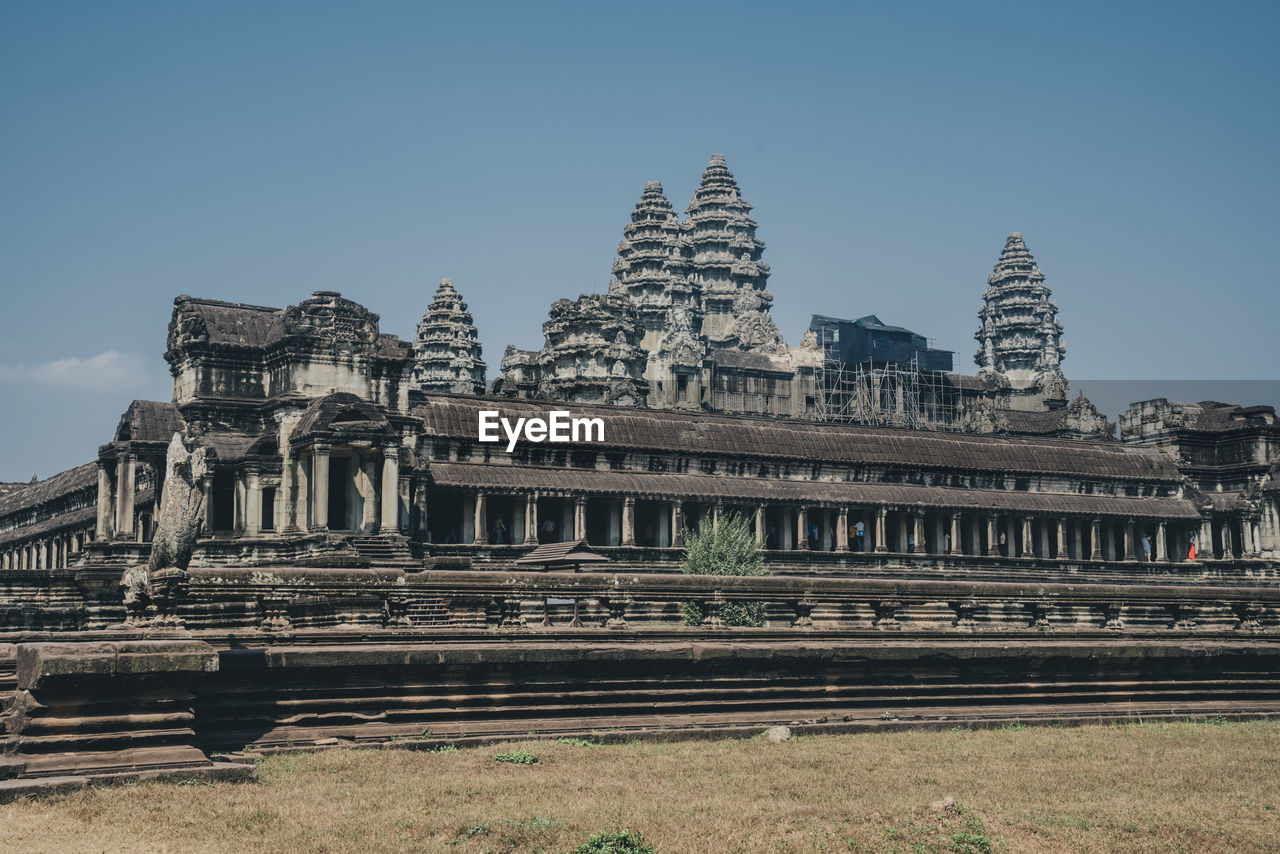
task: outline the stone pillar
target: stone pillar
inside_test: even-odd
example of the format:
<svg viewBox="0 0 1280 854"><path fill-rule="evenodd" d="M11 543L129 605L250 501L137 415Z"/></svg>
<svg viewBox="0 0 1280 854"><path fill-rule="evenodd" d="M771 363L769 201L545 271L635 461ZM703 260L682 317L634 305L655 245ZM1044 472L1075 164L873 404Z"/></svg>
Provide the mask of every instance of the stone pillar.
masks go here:
<svg viewBox="0 0 1280 854"><path fill-rule="evenodd" d="M1234 559L1232 538L1229 519L1222 521L1221 530L1221 536L1223 559Z"/></svg>
<svg viewBox="0 0 1280 854"><path fill-rule="evenodd" d="M847 551L850 549L850 539L848 531L848 508L842 505L838 511L837 519L836 542L836 550Z"/></svg>
<svg viewBox="0 0 1280 854"><path fill-rule="evenodd" d="M887 510L884 506L878 507L878 513L875 528L875 553L884 553L888 551L887 546L886 532L887 520Z"/></svg>
<svg viewBox="0 0 1280 854"><path fill-rule="evenodd" d="M757 547L763 549L766 545L765 518L765 506L762 504L757 506L755 513L755 535Z"/></svg>
<svg viewBox="0 0 1280 854"><path fill-rule="evenodd" d="M1064 519L1059 519L1057 523L1056 552L1056 556L1058 560L1066 560L1069 556L1067 521Z"/></svg>
<svg viewBox="0 0 1280 854"><path fill-rule="evenodd" d="M248 471L245 475L245 486L246 492L244 530L246 536L256 536L260 533L262 512L262 491L260 474L256 471Z"/></svg>
<svg viewBox="0 0 1280 854"><path fill-rule="evenodd" d="M1124 537L1124 560L1129 561L1136 561L1134 535L1134 523L1131 519L1125 522Z"/></svg>
<svg viewBox="0 0 1280 854"><path fill-rule="evenodd" d="M683 547L683 515L681 503L678 499L672 502L671 515L671 542L673 547Z"/></svg>
<svg viewBox="0 0 1280 854"><path fill-rule="evenodd" d="M1090 560L1098 561L1103 559L1101 539L1101 520L1096 518L1092 520L1091 535L1091 545Z"/></svg>
<svg viewBox="0 0 1280 854"><path fill-rule="evenodd" d="M390 534L399 533L399 446L393 446L382 449L383 459L381 493L381 517L380 532Z"/></svg>
<svg viewBox="0 0 1280 854"><path fill-rule="evenodd" d="M377 486L377 462L369 452L361 456L358 476L356 482L361 498L362 511L360 525L360 532L368 534L376 532L378 528L379 507L381 500Z"/></svg>
<svg viewBox="0 0 1280 854"><path fill-rule="evenodd" d="M797 548L801 550L809 550L808 527L808 509L805 507L800 507L797 511Z"/></svg>
<svg viewBox="0 0 1280 854"><path fill-rule="evenodd" d="M326 445L315 445L312 451L311 493L312 513L312 529L318 531L324 531L328 530L329 458L330 448Z"/></svg>
<svg viewBox="0 0 1280 854"><path fill-rule="evenodd" d="M997 518L993 515L986 515L988 544L987 556L999 556L998 527Z"/></svg>
<svg viewBox="0 0 1280 854"><path fill-rule="evenodd" d="M922 554L926 552L924 533L923 516L923 512L913 512L911 515L911 520L914 536L914 545L910 551L914 554Z"/></svg>
<svg viewBox="0 0 1280 854"><path fill-rule="evenodd" d="M483 491L477 491L474 496L473 507L474 514L473 531L473 543L479 545L488 544L486 495Z"/></svg>
<svg viewBox="0 0 1280 854"><path fill-rule="evenodd" d="M537 545L538 539L538 509L536 492L531 492L526 495L525 526L524 545Z"/></svg>
<svg viewBox="0 0 1280 854"><path fill-rule="evenodd" d="M116 513L115 535L120 538L127 539L134 537L134 508L136 468L136 457L132 454L123 454L117 463Z"/></svg>
<svg viewBox="0 0 1280 854"><path fill-rule="evenodd" d="M723 510L722 502L717 501L713 503L712 512L712 517L713 527L719 526Z"/></svg>
<svg viewBox="0 0 1280 854"><path fill-rule="evenodd" d="M963 555L964 553L962 533L962 518L960 513L956 512L951 515L950 534L950 554Z"/></svg>
<svg viewBox="0 0 1280 854"><path fill-rule="evenodd" d="M587 536L586 527L586 497L580 496L575 499L574 526L574 530L573 539L580 539L585 541Z"/></svg>
<svg viewBox="0 0 1280 854"><path fill-rule="evenodd" d="M99 461L97 465L98 480L97 501L97 513L95 533L95 539L100 541L110 538L113 532L113 507L111 478L103 461Z"/></svg>
<svg viewBox="0 0 1280 854"><path fill-rule="evenodd" d="M622 539L621 544L624 546L636 546L635 533L635 500L634 496L626 496L623 501L622 516Z"/></svg>
<svg viewBox="0 0 1280 854"><path fill-rule="evenodd" d="M1247 519L1242 519L1242 528L1243 540L1241 554L1242 557L1251 557L1255 555L1255 546L1253 534L1253 525L1251 521Z"/></svg>
<svg viewBox="0 0 1280 854"><path fill-rule="evenodd" d="M1072 542L1074 551L1074 557L1077 559L1084 559L1083 546L1083 523L1077 520L1071 523Z"/></svg>
<svg viewBox="0 0 1280 854"><path fill-rule="evenodd" d="M1034 557L1033 536L1033 519L1030 517L1024 517L1023 522L1023 541L1020 556L1024 558Z"/></svg>
<svg viewBox="0 0 1280 854"><path fill-rule="evenodd" d="M294 513L292 517L295 529L305 530L309 529L309 510L312 478L309 474L306 462L302 457L294 458Z"/></svg>
<svg viewBox="0 0 1280 854"><path fill-rule="evenodd" d="M1157 526L1155 556L1156 560L1160 562L1167 562L1169 558L1167 547L1167 526L1165 522L1161 521Z"/></svg>
<svg viewBox="0 0 1280 854"><path fill-rule="evenodd" d="M38 543L37 550L37 559L38 561L37 568L42 569L49 569L49 555L48 544L46 540L42 540Z"/></svg>
<svg viewBox="0 0 1280 854"><path fill-rule="evenodd" d="M282 428L279 440L279 446L281 457L281 481L276 500L275 512L277 529L283 531L292 531L297 529L297 502L295 496L295 470L288 436Z"/></svg>

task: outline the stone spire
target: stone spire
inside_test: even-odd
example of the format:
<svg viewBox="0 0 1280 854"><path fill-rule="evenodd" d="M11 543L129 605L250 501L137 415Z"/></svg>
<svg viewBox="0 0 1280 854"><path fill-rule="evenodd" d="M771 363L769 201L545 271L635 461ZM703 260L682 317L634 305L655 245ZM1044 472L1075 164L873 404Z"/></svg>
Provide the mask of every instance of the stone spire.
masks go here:
<svg viewBox="0 0 1280 854"><path fill-rule="evenodd" d="M700 300L690 277L691 246L659 181L646 184L642 195L623 230L623 235L613 267L614 278L610 285L610 293L626 295L635 306L644 330L643 346L649 351L655 350L666 330L671 309L675 306L685 307L700 321Z"/></svg>
<svg viewBox="0 0 1280 854"><path fill-rule="evenodd" d="M414 353L413 387L420 393L448 393L483 394L485 389L485 364L473 319L460 295L449 278L444 278L418 325L413 347Z"/></svg>
<svg viewBox="0 0 1280 854"><path fill-rule="evenodd" d="M1017 409L1032 409L1065 405L1068 387L1060 366L1066 350L1061 343L1063 327L1057 316L1058 306L1049 300L1051 292L1019 232L1009 236L991 275L979 316L982 325L975 334L980 346L974 358L982 375L990 376L1011 391L1011 407Z"/></svg>
<svg viewBox="0 0 1280 854"><path fill-rule="evenodd" d="M688 207L684 226L693 249L692 266L694 282L700 290L703 314L702 333L713 347L740 347L774 352L785 347L769 315L773 297L765 288L770 270L762 258L764 243L755 236L757 223L750 216L751 206L741 195L737 184L722 155L714 153Z"/></svg>

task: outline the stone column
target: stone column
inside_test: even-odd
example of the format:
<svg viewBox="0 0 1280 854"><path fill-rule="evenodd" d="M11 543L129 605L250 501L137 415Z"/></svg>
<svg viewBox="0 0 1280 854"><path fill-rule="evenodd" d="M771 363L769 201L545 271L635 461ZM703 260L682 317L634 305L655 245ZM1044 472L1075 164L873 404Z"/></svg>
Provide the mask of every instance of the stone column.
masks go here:
<svg viewBox="0 0 1280 854"><path fill-rule="evenodd" d="M585 541L587 537L586 526L586 497L580 496L575 499L574 530L573 539L580 539Z"/></svg>
<svg viewBox="0 0 1280 854"><path fill-rule="evenodd" d="M1233 549L1232 536L1230 528L1230 521L1228 519L1223 521L1221 528L1221 535L1223 559L1232 559L1235 557Z"/></svg>
<svg viewBox="0 0 1280 854"><path fill-rule="evenodd" d="M1124 535L1124 560L1129 561L1136 561L1134 535L1134 522L1128 519L1125 524Z"/></svg>
<svg viewBox="0 0 1280 854"><path fill-rule="evenodd" d="M1162 521L1157 525L1155 556L1156 560L1160 562L1167 562L1169 558L1167 547L1167 524Z"/></svg>
<svg viewBox="0 0 1280 854"><path fill-rule="evenodd" d="M636 546L635 533L635 500L634 496L626 496L623 501L622 516L622 539L621 544L624 546Z"/></svg>
<svg viewBox="0 0 1280 854"><path fill-rule="evenodd" d="M1065 519L1059 519L1057 523L1057 538L1056 547L1057 553L1056 558L1063 561L1069 557L1068 536L1067 528L1068 524Z"/></svg>
<svg viewBox="0 0 1280 854"><path fill-rule="evenodd" d="M766 544L765 519L765 506L762 504L757 506L755 513L755 535L757 547L761 549L765 548Z"/></svg>
<svg viewBox="0 0 1280 854"><path fill-rule="evenodd" d="M673 547L683 547L683 537L682 533L683 525L683 515L681 503L678 499L672 502L671 515L671 542Z"/></svg>
<svg viewBox="0 0 1280 854"><path fill-rule="evenodd" d="M915 554L922 554L926 552L924 533L923 516L923 512L913 512L911 516L914 535L914 545L911 551Z"/></svg>
<svg viewBox="0 0 1280 854"><path fill-rule="evenodd" d="M329 465L330 448L326 445L314 445L312 452L312 470L311 475L312 497L312 529L318 531L326 531L328 527Z"/></svg>
<svg viewBox="0 0 1280 854"><path fill-rule="evenodd" d="M885 553L888 551L887 546L886 531L887 521L887 510L884 506L878 507L878 514L875 527L875 553Z"/></svg>
<svg viewBox="0 0 1280 854"><path fill-rule="evenodd" d="M1034 553L1033 538L1034 534L1033 529L1033 519L1030 517L1024 517L1023 522L1023 542L1020 556L1024 558L1034 557Z"/></svg>
<svg viewBox="0 0 1280 854"><path fill-rule="evenodd" d="M110 538L113 532L113 507L111 478L103 461L99 461L97 465L98 480L97 501L97 513L95 533L95 539L100 541Z"/></svg>
<svg viewBox="0 0 1280 854"><path fill-rule="evenodd" d="M950 536L951 545L950 550L950 554L961 555L965 554L963 546L962 529L962 518L960 513L956 512L951 515Z"/></svg>
<svg viewBox="0 0 1280 854"><path fill-rule="evenodd" d="M1103 559L1101 539L1101 520L1096 518L1092 520L1091 537L1091 547L1090 560L1098 561Z"/></svg>
<svg viewBox="0 0 1280 854"><path fill-rule="evenodd" d="M256 536L260 533L262 512L262 492L260 475L255 469L245 473L245 486L246 492L244 530L246 536Z"/></svg>
<svg viewBox="0 0 1280 854"><path fill-rule="evenodd" d="M123 539L133 538L134 532L134 508L136 468L136 457L132 454L123 454L117 463L117 471L116 506L117 510L115 530L116 536Z"/></svg>
<svg viewBox="0 0 1280 854"><path fill-rule="evenodd" d="M382 449L383 459L381 493L381 517L380 532L388 534L399 533L399 446L393 446Z"/></svg>
<svg viewBox="0 0 1280 854"><path fill-rule="evenodd" d="M38 562L37 568L42 569L49 569L49 552L47 540L41 540L38 544L37 558Z"/></svg>
<svg viewBox="0 0 1280 854"><path fill-rule="evenodd" d="M306 460L299 456L294 459L294 513L292 518L295 529L306 530L310 527L309 518L309 510L312 478L307 467Z"/></svg>
<svg viewBox="0 0 1280 854"><path fill-rule="evenodd" d="M1243 539L1241 554L1242 557L1251 557L1255 555L1255 546L1253 534L1253 526L1251 521L1247 519L1241 519Z"/></svg>
<svg viewBox="0 0 1280 854"><path fill-rule="evenodd" d="M486 494L481 491L477 491L474 496L473 507L474 514L473 533L473 543L479 545L488 544Z"/></svg>
<svg viewBox="0 0 1280 854"><path fill-rule="evenodd" d="M723 510L722 502L717 501L713 503L712 512L712 517L713 527L719 526Z"/></svg>
<svg viewBox="0 0 1280 854"><path fill-rule="evenodd" d="M537 493L531 492L526 495L524 545L537 545L538 518L537 499Z"/></svg>
<svg viewBox="0 0 1280 854"><path fill-rule="evenodd" d="M1077 520L1071 523L1072 541L1074 548L1074 555L1076 559L1084 559L1083 546L1083 523Z"/></svg>
<svg viewBox="0 0 1280 854"><path fill-rule="evenodd" d="M800 507L797 511L797 529L798 533L797 544L797 548L801 550L809 550L808 531L808 509L805 507Z"/></svg>
<svg viewBox="0 0 1280 854"><path fill-rule="evenodd" d="M988 556L999 556L998 522L994 515L986 515L987 525L988 546L987 551Z"/></svg>
<svg viewBox="0 0 1280 854"><path fill-rule="evenodd" d="M847 551L850 549L850 539L848 533L848 508L842 505L838 511L837 519L836 542L836 550Z"/></svg>
<svg viewBox="0 0 1280 854"><path fill-rule="evenodd" d="M282 428L279 440L279 446L281 457L281 482L276 501L276 528L282 531L292 531L297 529L297 502L295 496L295 471L288 436Z"/></svg>
<svg viewBox="0 0 1280 854"><path fill-rule="evenodd" d="M378 521L381 499L377 485L377 462L373 457L371 452L367 452L360 458L359 474L356 479L357 487L361 497L362 511L360 525L360 532L368 534L375 533L378 528Z"/></svg>

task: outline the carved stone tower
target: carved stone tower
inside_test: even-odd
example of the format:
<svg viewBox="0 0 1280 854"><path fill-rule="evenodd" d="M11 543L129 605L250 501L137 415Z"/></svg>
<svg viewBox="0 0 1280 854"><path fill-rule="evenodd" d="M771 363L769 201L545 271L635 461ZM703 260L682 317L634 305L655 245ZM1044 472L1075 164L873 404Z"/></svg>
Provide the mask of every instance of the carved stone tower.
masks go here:
<svg viewBox="0 0 1280 854"><path fill-rule="evenodd" d="M1057 319L1058 306L1049 300L1051 292L1019 232L1009 236L992 274L979 315L982 325L975 334L980 346L975 358L980 375L993 379L1007 391L1010 408L1030 411L1059 408L1066 405L1068 385L1059 365L1066 352L1060 341L1064 327Z"/></svg>
<svg viewBox="0 0 1280 854"><path fill-rule="evenodd" d="M545 343L537 358L539 378L537 397L583 403L599 403L623 406L644 406L649 387L643 377L647 354L640 345L641 327L636 310L627 298L618 294L583 294L576 300L561 299L553 303L543 329Z"/></svg>
<svg viewBox="0 0 1280 854"><path fill-rule="evenodd" d="M749 214L752 207L740 194L738 186L722 155L714 153L688 208L684 226L693 247L692 267L694 283L701 291L702 313L701 331L713 349L738 346L768 352L776 352L785 347L768 314L774 297L765 289L770 270L768 264L761 259L765 244L755 236L756 223Z"/></svg>
<svg viewBox="0 0 1280 854"><path fill-rule="evenodd" d="M614 278L610 285L610 293L625 295L635 306L644 329L643 347L650 352L656 350L668 326L670 310L674 306L684 306L700 321L700 300L690 278L691 245L659 183L655 181L646 184L641 198L623 229L623 235L613 267Z"/></svg>
<svg viewBox="0 0 1280 854"><path fill-rule="evenodd" d="M413 387L419 393L451 393L484 394L486 365L482 358L482 350L472 316L450 279L446 278L441 283L419 324L413 347L414 353Z"/></svg>

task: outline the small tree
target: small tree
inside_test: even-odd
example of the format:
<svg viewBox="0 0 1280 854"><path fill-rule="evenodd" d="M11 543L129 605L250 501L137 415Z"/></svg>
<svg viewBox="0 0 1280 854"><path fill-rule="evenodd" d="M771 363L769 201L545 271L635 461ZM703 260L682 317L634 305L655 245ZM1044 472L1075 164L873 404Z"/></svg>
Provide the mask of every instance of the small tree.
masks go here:
<svg viewBox="0 0 1280 854"><path fill-rule="evenodd" d="M682 536L686 545L686 552L682 567L684 574L742 576L764 576L770 573L763 563L759 547L746 518L735 512L722 517L717 525L708 516L701 519L696 531L682 530ZM720 617L726 625L762 627L765 623L765 605L761 602L729 602L720 608ZM700 625L704 615L698 603L688 602L682 605L685 625Z"/></svg>

